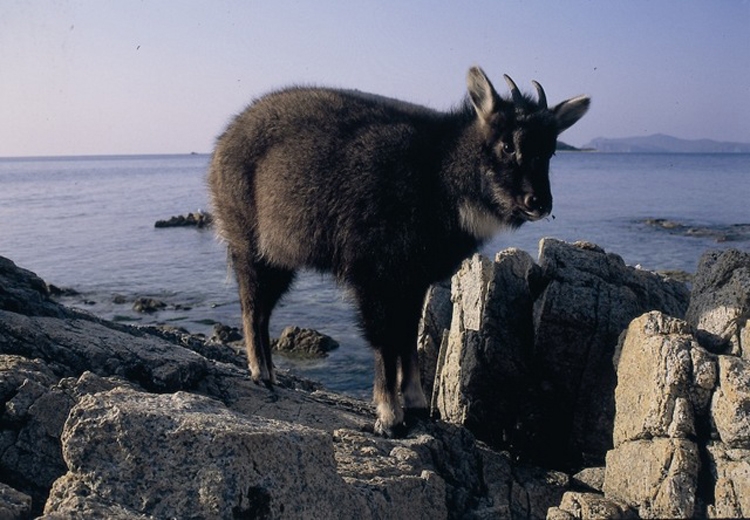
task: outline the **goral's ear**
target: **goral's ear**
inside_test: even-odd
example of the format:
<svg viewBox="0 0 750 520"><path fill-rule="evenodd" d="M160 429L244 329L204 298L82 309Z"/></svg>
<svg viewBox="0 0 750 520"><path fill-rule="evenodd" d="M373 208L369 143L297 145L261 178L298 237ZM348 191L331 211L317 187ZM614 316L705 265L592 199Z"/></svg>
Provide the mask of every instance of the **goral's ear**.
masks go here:
<svg viewBox="0 0 750 520"><path fill-rule="evenodd" d="M562 102L555 106L552 110L557 122L558 134L562 132L577 122L587 111L590 105L590 97L583 95Z"/></svg>
<svg viewBox="0 0 750 520"><path fill-rule="evenodd" d="M479 118L484 122L488 122L492 115L498 110L499 97L489 79L481 68L474 66L468 71L467 80L468 91L470 98Z"/></svg>

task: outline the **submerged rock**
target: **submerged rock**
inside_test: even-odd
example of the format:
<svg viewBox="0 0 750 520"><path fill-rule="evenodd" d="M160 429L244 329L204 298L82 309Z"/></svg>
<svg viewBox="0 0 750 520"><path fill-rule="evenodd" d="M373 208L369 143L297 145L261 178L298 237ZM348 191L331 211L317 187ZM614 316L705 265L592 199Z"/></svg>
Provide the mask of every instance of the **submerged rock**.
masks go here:
<svg viewBox="0 0 750 520"><path fill-rule="evenodd" d="M272 341L272 349L287 356L296 357L314 357L312 358L326 357L329 351L339 348L339 344L331 337L311 329L304 329L294 326L290 326L283 329L278 339Z"/></svg>
<svg viewBox="0 0 750 520"><path fill-rule="evenodd" d="M213 223L213 218L211 214L203 211L199 211L183 215L173 216L167 220L157 220L154 227L158 228L181 227L192 227L203 228L210 227Z"/></svg>
<svg viewBox="0 0 750 520"><path fill-rule="evenodd" d="M167 304L163 301L151 298L145 297L139 297L134 301L133 306L133 310L140 313L145 313L149 314L154 313L160 310L167 308Z"/></svg>
<svg viewBox="0 0 750 520"><path fill-rule="evenodd" d="M710 226L698 226L686 224L668 219L658 218L648 218L641 221L643 224L656 229L665 231L671 234L676 234L691 237L712 239L718 243L729 242L750 241L750 224L744 223L728 225Z"/></svg>

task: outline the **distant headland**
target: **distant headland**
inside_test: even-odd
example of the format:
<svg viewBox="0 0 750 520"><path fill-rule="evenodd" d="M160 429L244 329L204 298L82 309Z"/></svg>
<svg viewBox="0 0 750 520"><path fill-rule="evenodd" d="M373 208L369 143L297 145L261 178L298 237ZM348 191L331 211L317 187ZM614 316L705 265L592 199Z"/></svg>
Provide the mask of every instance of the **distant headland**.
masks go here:
<svg viewBox="0 0 750 520"><path fill-rule="evenodd" d="M598 138L594 139L579 149L561 143L557 144L559 150L570 150L593 151L609 153L750 153L750 143L724 142L707 139L692 140L682 139L662 134L655 134L648 136L617 138Z"/></svg>

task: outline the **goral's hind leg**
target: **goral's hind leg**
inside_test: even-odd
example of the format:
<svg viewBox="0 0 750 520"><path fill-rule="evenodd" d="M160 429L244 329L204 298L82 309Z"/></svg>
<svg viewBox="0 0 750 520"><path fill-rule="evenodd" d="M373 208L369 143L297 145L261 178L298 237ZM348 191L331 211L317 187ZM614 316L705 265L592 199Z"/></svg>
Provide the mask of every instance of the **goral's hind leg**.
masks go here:
<svg viewBox="0 0 750 520"><path fill-rule="evenodd" d="M428 404L422 388L416 344L417 342L415 333L414 341L409 345L404 345L409 350L401 353L400 360L400 385L403 402L406 424L410 424L412 420L426 419L429 415L428 410Z"/></svg>
<svg viewBox="0 0 750 520"><path fill-rule="evenodd" d="M271 267L264 263L249 260L242 261L237 255L233 255L233 260L238 283L248 363L252 378L257 383L262 383L269 387L276 382L271 352L269 328L270 318L273 309L280 298L288 289L294 279L294 272Z"/></svg>
<svg viewBox="0 0 750 520"><path fill-rule="evenodd" d="M368 340L375 351L375 365L374 398L377 414L375 429L376 433L386 436L401 436L405 433L404 412L399 397L400 389L406 408L426 409L426 402L420 384L417 361L416 342L417 325L424 295L419 290L406 290L402 287L393 288L386 284L368 284L355 287L363 326Z"/></svg>

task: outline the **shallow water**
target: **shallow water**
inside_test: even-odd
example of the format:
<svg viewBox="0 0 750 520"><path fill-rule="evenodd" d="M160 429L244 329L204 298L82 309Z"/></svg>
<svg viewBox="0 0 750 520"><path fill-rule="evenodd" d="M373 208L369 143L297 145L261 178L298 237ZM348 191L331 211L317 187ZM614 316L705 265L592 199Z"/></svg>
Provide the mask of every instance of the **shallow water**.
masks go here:
<svg viewBox="0 0 750 520"><path fill-rule="evenodd" d="M154 229L154 221L207 208L205 177L209 157L205 155L0 159L0 253L58 286L76 289L80 294L64 301L108 318L135 323L166 323L209 335L214 321L239 327L240 315L235 284L226 267L224 250L211 231L188 228ZM696 227L717 228L750 222L747 202L750 191L750 155L711 155L559 153L553 160L551 179L555 199L554 218L526 225L516 232L500 235L481 250L489 256L507 247L519 247L536 256L539 239L547 235L569 241L586 240L621 255L628 264L651 269L695 270L700 255L707 249L750 249L749 240L716 243L716 237L679 235L644 223L647 218L661 218ZM329 278L315 273L303 273L272 317L272 334L277 335L286 324L314 328L334 337L342 346L324 360L292 361L276 356L277 365L324 383L330 389L360 396L370 394L372 375L371 354L361 337L345 292L338 289ZM170 308L151 315L136 314L130 306L141 295L166 301Z"/></svg>

